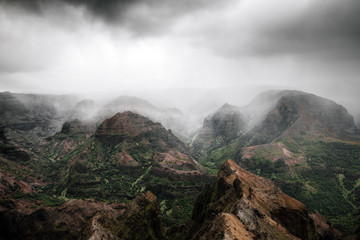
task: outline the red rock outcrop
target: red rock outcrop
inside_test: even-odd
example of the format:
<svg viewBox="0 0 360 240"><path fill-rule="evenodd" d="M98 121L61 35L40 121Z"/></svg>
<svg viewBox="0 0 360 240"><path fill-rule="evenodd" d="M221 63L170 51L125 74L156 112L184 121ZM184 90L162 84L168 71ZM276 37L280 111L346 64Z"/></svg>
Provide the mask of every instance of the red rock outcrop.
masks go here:
<svg viewBox="0 0 360 240"><path fill-rule="evenodd" d="M218 175L217 182L212 186L207 186L197 199L193 211L192 222L187 231L187 238L190 239L316 239L313 220L309 217L306 207L300 202L286 195L271 181L267 179L253 174L239 167L236 163L229 159L223 165Z"/></svg>

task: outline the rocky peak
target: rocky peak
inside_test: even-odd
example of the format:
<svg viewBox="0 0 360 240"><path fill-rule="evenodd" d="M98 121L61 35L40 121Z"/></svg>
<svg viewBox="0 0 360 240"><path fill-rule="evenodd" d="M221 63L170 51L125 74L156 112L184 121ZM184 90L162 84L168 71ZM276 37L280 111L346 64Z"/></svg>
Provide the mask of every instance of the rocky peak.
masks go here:
<svg viewBox="0 0 360 240"><path fill-rule="evenodd" d="M231 160L227 160L223 165L218 175L217 182L211 186L207 186L197 199L195 204L192 218L194 224L189 228L188 235L192 239L291 239L315 239L315 231L313 222L309 216L306 207L301 203L285 194L271 181L253 174L243 169Z"/></svg>
<svg viewBox="0 0 360 240"><path fill-rule="evenodd" d="M161 128L161 125L159 123L155 123L145 117L133 112L127 111L128 112L118 113L114 115L114 116L110 118L105 120L99 127L96 132L96 135L130 135L134 136L146 132L150 131L155 128Z"/></svg>
<svg viewBox="0 0 360 240"><path fill-rule="evenodd" d="M230 111L237 111L240 109L236 106L228 104L230 103L226 103L220 107L218 111L227 111L225 110Z"/></svg>
<svg viewBox="0 0 360 240"><path fill-rule="evenodd" d="M130 112L118 113L103 122L96 131L95 138L110 147L114 147L121 143L127 142L130 144L145 145L154 150L161 152L167 151L173 148L178 149L185 153L189 153L189 149L175 136L174 136L170 130L166 130L160 123L154 122L143 116L136 113Z"/></svg>

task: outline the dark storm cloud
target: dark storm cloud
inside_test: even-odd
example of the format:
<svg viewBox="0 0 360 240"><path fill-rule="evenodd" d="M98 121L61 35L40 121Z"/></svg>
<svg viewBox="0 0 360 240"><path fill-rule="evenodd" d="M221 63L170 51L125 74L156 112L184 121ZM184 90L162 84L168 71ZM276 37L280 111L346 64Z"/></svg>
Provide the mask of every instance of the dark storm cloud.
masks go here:
<svg viewBox="0 0 360 240"><path fill-rule="evenodd" d="M288 55L297 56L310 55L322 58L327 57L335 57L335 59L350 58L360 58L360 0L323 0L319 1L311 1L302 9L298 9L290 7L288 13L285 11L278 15L276 9L282 5L274 5L268 9L268 13L264 16L259 16L260 19L250 19L257 23L250 22L246 25L241 25L243 19L233 21L233 25L228 32L222 30L223 26L217 26L222 34L218 34L215 40L215 50L220 54L236 57L243 55L252 55L269 56Z"/></svg>
<svg viewBox="0 0 360 240"><path fill-rule="evenodd" d="M0 0L0 3L21 7L30 12L37 14L42 14L50 4L67 4L78 7L84 7L91 16L102 20L111 25L117 25L128 28L131 31L138 35L147 34L153 32L160 32L178 18L182 16L187 15L199 10L203 10L225 4L225 2L218 0L180 0L182 1L174 0L50 0L46 1L42 0Z"/></svg>
<svg viewBox="0 0 360 240"><path fill-rule="evenodd" d="M310 9L289 23L285 23L280 26L268 30L269 35L273 38L273 43L268 46L269 52L281 52L310 53L317 52L327 54L327 53L342 54L351 57L353 56L360 57L360 49L359 45L360 39L360 1L356 0L332 0L330 1L319 1L312 5Z"/></svg>

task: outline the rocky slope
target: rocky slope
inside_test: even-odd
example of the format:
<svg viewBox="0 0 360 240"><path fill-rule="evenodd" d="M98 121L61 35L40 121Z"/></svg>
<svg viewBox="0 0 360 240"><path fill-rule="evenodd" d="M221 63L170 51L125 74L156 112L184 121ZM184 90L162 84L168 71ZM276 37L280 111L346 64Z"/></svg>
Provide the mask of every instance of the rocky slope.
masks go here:
<svg viewBox="0 0 360 240"><path fill-rule="evenodd" d="M97 215L91 221L88 227L84 230L79 239L122 239L127 240L138 239L161 240L165 239L163 226L161 220L160 213L161 215L159 203L156 196L150 192L146 192L135 199L129 204L121 216L114 218L107 214Z"/></svg>
<svg viewBox="0 0 360 240"><path fill-rule="evenodd" d="M194 208L192 216L192 221L182 229L182 232L170 231L170 236L174 239L324 239L325 235L317 235L313 220L309 216L306 207L301 203L285 194L273 183L269 180L253 174L239 167L236 163L229 159L223 165L218 174L216 183L207 186L197 199ZM322 218L318 223L324 223ZM337 237L333 235L327 235L330 237Z"/></svg>
<svg viewBox="0 0 360 240"><path fill-rule="evenodd" d="M302 239L314 239L315 231L311 220L304 205L282 193L281 190L270 181L252 174L242 169L231 160L227 160L222 167L218 175L217 182L208 193L200 196L195 205L195 210L193 214L193 219L204 217L205 223L196 235L194 239L213 239L217 236L226 235L232 239L244 236L249 239L259 238L260 239L295 239L296 237ZM217 229L219 224L224 229Z"/></svg>
<svg viewBox="0 0 360 240"><path fill-rule="evenodd" d="M39 206L35 203L16 201L1 202L0 209L0 239L155 239L164 239L163 230L160 215L159 203L156 197L152 193L148 192L140 195L127 205L123 204L115 203L110 204L96 201L93 199L72 199L56 208Z"/></svg>

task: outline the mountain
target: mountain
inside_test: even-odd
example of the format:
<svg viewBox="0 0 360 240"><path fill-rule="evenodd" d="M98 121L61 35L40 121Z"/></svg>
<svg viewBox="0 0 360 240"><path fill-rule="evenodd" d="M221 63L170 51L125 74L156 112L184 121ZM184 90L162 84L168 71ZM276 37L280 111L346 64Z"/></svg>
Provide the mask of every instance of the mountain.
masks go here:
<svg viewBox="0 0 360 240"><path fill-rule="evenodd" d="M52 95L30 94L21 94L6 92L0 92L0 129L5 128L7 136L25 147L38 144L41 139L47 137L51 136L60 131L63 124L68 121L77 120L90 123L100 123L118 112L131 111L141 114L155 121L161 122L167 129L171 129L176 135L184 141L189 141L191 132L195 127L190 118L184 114L179 109L173 108L158 108L147 101L141 98L126 96L121 96L104 105L100 100L95 101L87 98L83 99L79 96L73 95Z"/></svg>
<svg viewBox="0 0 360 240"><path fill-rule="evenodd" d="M353 118L344 107L341 106L330 100L306 93L295 91L287 91L279 93L281 97L278 101L273 109L267 113L265 118L262 123L256 126L249 135L252 135L253 146L260 143L268 143L284 136L309 132L320 135L342 139L350 139L356 132L356 127ZM255 132L257 136L253 136Z"/></svg>
<svg viewBox="0 0 360 240"><path fill-rule="evenodd" d="M204 152L211 160L220 161L224 161L229 157L236 158L236 149L246 146L250 146L275 143L296 136L301 135L313 140L329 139L339 139L345 141L360 141L360 135L355 125L353 118L344 107L330 100L299 91L286 90L282 91L270 91L260 94L251 103L244 107L237 107L226 104L204 120L203 126L193 141L192 146L201 156ZM233 156L221 156L225 152Z"/></svg>
<svg viewBox="0 0 360 240"><path fill-rule="evenodd" d="M273 183L269 180L253 174L239 167L236 163L229 159L222 166L219 172L215 183L206 186L195 202L191 221L181 229L171 229L174 231L169 231L170 239L327 239L335 239L342 236L332 228L331 234L326 235L322 234L318 225L316 227L305 206L300 202L286 195ZM317 222L323 224L326 219L319 218Z"/></svg>
<svg viewBox="0 0 360 240"><path fill-rule="evenodd" d="M226 159L231 158L244 168L254 173L271 179L280 186L285 193L301 201L312 211L318 211L326 217L337 227L349 234L354 231L355 221L352 216L359 205L360 189L357 183L360 175L360 138L352 117L345 108L330 100L299 91L272 91L261 94L245 107L232 109L246 116L247 122L245 121L246 130L240 135L229 142L210 147L197 151L199 162L203 164L208 172L215 173ZM223 130L222 135L216 137L225 139L231 137L230 133ZM233 124L231 119L224 113L223 118L226 123ZM207 141L215 141L215 137ZM204 125L203 130L208 128ZM250 109L257 109L255 112Z"/></svg>
<svg viewBox="0 0 360 240"><path fill-rule="evenodd" d="M24 94L18 94L7 92L0 92L0 129L4 129L4 132L9 141L15 142L19 145L28 148L37 144L43 138L53 135L61 129L61 125L65 122L69 114L69 110L75 105L77 100L74 96L66 95L46 95Z"/></svg>
<svg viewBox="0 0 360 240"><path fill-rule="evenodd" d="M185 168L187 170L195 171L196 173L201 174L201 167L194 159L190 157L190 149L176 137L172 134L171 130L166 130L160 123L156 123L138 114L131 112L125 112L121 113L118 113L103 122L96 131L95 136L95 141L110 149L114 149L121 154L120 158L126 156L131 159L140 164L143 162L146 164L148 159L158 161L159 165L170 170L177 171L181 168ZM177 162L172 162L174 160Z"/></svg>
<svg viewBox="0 0 360 240"><path fill-rule="evenodd" d="M189 135L194 126L189 117L183 114L179 109L173 108L167 108L161 109L157 107L145 100L137 97L124 96L120 96L111 102L102 107L96 114L97 118L103 120L107 118L112 116L118 112L130 111L138 113L149 118L154 121L160 122L164 127L173 131L176 136L185 141L189 140L190 135Z"/></svg>
<svg viewBox="0 0 360 240"><path fill-rule="evenodd" d="M160 123L156 123L145 117L133 112L118 113L105 120L95 129L93 125L75 120L64 124L61 131L52 137L46 139L40 147L37 165L32 164L33 168L44 174L44 180L53 183L44 187L42 191L50 196L54 195L61 199L68 198L94 198L98 200L117 201L129 201L145 191L151 191L160 198L165 225L172 225L189 217L192 204L196 196L201 190L203 185L210 181L212 177L205 174L204 168L194 159L190 148L172 134L171 130L166 130Z"/></svg>
<svg viewBox="0 0 360 240"><path fill-rule="evenodd" d="M90 99L83 99L74 106L71 111L69 119L71 120L75 120L75 119L83 121L90 121L94 118L97 111L97 105L95 101Z"/></svg>
<svg viewBox="0 0 360 240"><path fill-rule="evenodd" d="M112 239L121 238L120 232L125 233L122 237L132 239L136 233L161 239L164 235L163 225L169 237L174 239L177 233L190 238L218 236L226 228L232 230L227 224L236 224L236 228L247 236L265 238L264 231L273 237L277 234L295 239L300 233L291 229L272 213L263 211L288 207L280 204L290 201L296 208L296 217L285 220L290 223L299 217L309 223L307 212L303 205L284 196L282 192L305 204L311 213L319 235L336 236L334 226L349 235L356 233L360 195L360 142L352 118L344 108L332 101L298 91L272 91L262 94L246 107L238 107L227 104L206 118L203 128L190 147L175 135L175 131L162 125L166 119L186 125L186 121L181 119L182 113L176 109L160 109L141 99L119 98L105 115L101 116L98 103L69 96L0 93L0 219L4 233L22 238L27 234L33 238L58 236L65 238L89 238L104 237ZM242 211L246 212L248 204L266 217L250 219L259 227L254 229L242 221L231 209L237 209L239 201L249 199ZM230 161L225 163L241 177L221 171L216 184L208 186L195 202L198 195L206 184L216 181L215 175L229 157L244 169L260 176L268 178L280 187L281 191L270 182L239 169ZM234 183L225 177L226 173L246 185L245 190L241 188L245 197L234 197L236 192L228 191ZM148 110L149 117L131 111L112 112L123 105ZM251 183L241 176L245 176L256 184L252 189L267 190L249 202ZM303 227L301 232L313 233L312 226L298 223ZM144 220L144 225L132 223L149 217L154 221ZM214 213L222 213L216 219L211 217ZM279 224L270 229L268 225L274 222ZM239 218L243 225L238 228ZM222 193L232 198L221 197ZM154 122L154 116L161 116Z"/></svg>
<svg viewBox="0 0 360 240"><path fill-rule="evenodd" d="M246 129L247 117L243 114L242 114L239 108L228 104L224 104L220 109L205 118L202 128L196 137L194 142L192 144L193 148L197 150L202 150L211 148L215 148L222 145L226 144L235 139L244 133Z"/></svg>
<svg viewBox="0 0 360 240"><path fill-rule="evenodd" d="M202 166L193 158L191 150L173 134L172 130L166 130L160 123L156 123L137 114L124 113L108 119L96 118L98 105L91 100L83 100L79 101L77 97L71 96L20 94L5 92L0 94L0 150L1 178L0 191L2 197L11 199L15 196L20 199L27 198L27 194L34 194L32 198L39 198L39 201L57 205L68 199L93 197L98 200L123 201L129 201L139 194L147 190L153 191L160 198L165 225L172 225L189 217L193 202L205 183L213 178L205 174ZM164 118L170 124L178 122L185 124L184 116L178 109L170 109L162 110L145 103L149 114L155 113ZM117 105L127 101L129 106L137 101L137 106L143 104L145 100L138 100L131 98L118 98ZM134 124L127 125L136 130L136 134L128 134L119 129L128 121ZM110 124L114 119L115 125Z"/></svg>

